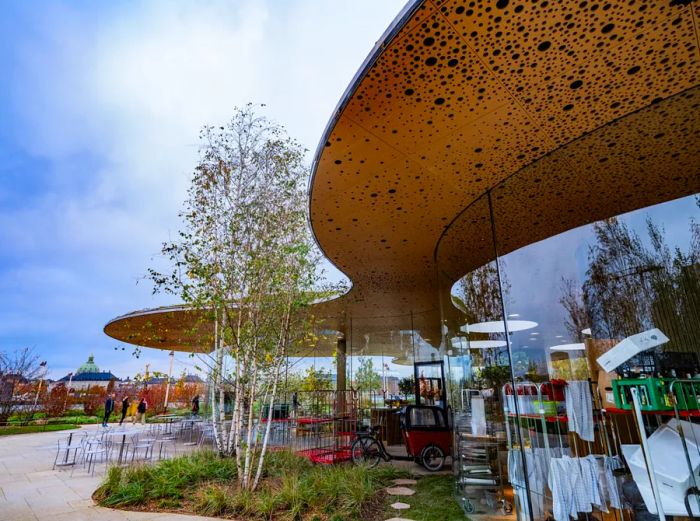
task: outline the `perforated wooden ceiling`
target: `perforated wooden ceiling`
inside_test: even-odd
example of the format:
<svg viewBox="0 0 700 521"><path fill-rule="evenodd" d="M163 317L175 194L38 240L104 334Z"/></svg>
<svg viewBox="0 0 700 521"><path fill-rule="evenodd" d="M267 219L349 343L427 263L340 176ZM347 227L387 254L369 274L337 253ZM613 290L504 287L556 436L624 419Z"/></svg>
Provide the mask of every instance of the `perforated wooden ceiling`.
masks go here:
<svg viewBox="0 0 700 521"><path fill-rule="evenodd" d="M363 317L417 313L429 319L422 327L438 328L435 250L441 236L461 211L503 180L517 173L520 180L498 192L499 217L509 237L501 246L502 253L582 224L643 206L700 191L698 159L698 86L700 75L697 26L700 15L697 3L654 0L583 2L434 0L414 3L377 46L341 102L316 157L311 192L311 222L319 244L330 259L352 279L354 286L343 302L359 327ZM493 251L470 247L470 241L484 240L490 245L490 228L457 221L451 252L443 256L444 270L453 280L493 258Z"/></svg>
<svg viewBox="0 0 700 521"><path fill-rule="evenodd" d="M214 350L215 336L214 320L211 313L183 305L171 306L132 312L111 320L104 328L105 334L117 340L140 346L169 350L199 353L210 353ZM289 354L293 356L330 356L336 348L337 337L333 331L326 330L318 335L318 342L313 346L306 345L297 347ZM318 330L323 329L323 324L319 324Z"/></svg>
<svg viewBox="0 0 700 521"><path fill-rule="evenodd" d="M435 346L439 344L438 268L448 283L493 258L487 206L478 199L493 189L501 254L580 225L637 208L700 191L700 99L699 4L685 0L536 1L528 0L423 0L408 5L378 43L344 95L316 153L310 198L311 223L321 249L353 281L353 288L344 298L318 306L315 315L326 318L327 328L348 331L354 349L376 354L396 344L385 332L414 329ZM104 329L110 335L129 342L128 320ZM175 315L160 325L178 343L178 321Z"/></svg>

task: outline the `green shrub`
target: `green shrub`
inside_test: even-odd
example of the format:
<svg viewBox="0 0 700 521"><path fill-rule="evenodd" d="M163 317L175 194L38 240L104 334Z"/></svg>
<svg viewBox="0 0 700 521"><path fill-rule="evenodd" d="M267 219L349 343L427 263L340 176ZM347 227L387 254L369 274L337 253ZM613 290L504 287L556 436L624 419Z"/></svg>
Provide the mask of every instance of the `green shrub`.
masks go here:
<svg viewBox="0 0 700 521"><path fill-rule="evenodd" d="M48 424L69 424L73 425L90 424L101 422L101 420L96 417L92 416L87 416L84 415L80 416L75 416L63 417L49 418L47 421Z"/></svg>
<svg viewBox="0 0 700 521"><path fill-rule="evenodd" d="M62 416L65 418L66 417L87 417L86 413L82 410L76 409L69 409L65 411L64 412Z"/></svg>
<svg viewBox="0 0 700 521"><path fill-rule="evenodd" d="M321 519L360 519L362 510L390 480L405 474L389 466L372 469L350 465L319 466L288 451L276 451L269 453L266 459L263 481L255 492L240 490L236 481L237 473L235 459L221 458L211 451L202 451L156 463L151 466L135 466L124 469L112 468L94 497L103 506L147 506L153 508L179 508L206 516L230 516L242 519L261 520L273 519L288 520L312 519L317 516Z"/></svg>

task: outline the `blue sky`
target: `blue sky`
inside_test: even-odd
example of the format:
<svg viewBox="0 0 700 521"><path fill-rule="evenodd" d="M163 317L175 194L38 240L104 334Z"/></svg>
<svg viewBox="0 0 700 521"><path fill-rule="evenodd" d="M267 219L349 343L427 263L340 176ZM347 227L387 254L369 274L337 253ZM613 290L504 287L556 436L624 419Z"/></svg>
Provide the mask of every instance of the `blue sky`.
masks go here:
<svg viewBox="0 0 700 521"><path fill-rule="evenodd" d="M267 103L267 115L285 125L290 133L312 151L338 99L372 46L401 8L404 0L290 1L262 1L26 2L18 0L4 3L0 26L0 229L0 351L32 346L50 365L49 377L57 378L76 368L93 352L99 366L123 377L141 370L147 360L155 370L167 370L167 353L147 349L139 360L101 332L108 319L132 310L173 302L151 294L151 284L142 278L148 268L159 264L158 247L178 230L178 213L196 157L198 129L204 124L224 122L235 107L249 101ZM183 355L176 357L175 372L188 369L193 362Z"/></svg>

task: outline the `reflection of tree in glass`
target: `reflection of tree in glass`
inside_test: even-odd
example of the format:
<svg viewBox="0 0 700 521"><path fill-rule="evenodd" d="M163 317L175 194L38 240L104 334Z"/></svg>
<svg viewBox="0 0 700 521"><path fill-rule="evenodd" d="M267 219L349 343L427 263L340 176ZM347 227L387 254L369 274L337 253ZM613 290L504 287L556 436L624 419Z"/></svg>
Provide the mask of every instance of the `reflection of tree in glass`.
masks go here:
<svg viewBox="0 0 700 521"><path fill-rule="evenodd" d="M583 335L582 330L590 327L590 318L586 307L583 301L583 294L581 290L572 279L562 278L561 285L561 296L559 301L568 314L564 324L572 339L578 342L583 341Z"/></svg>
<svg viewBox="0 0 700 521"><path fill-rule="evenodd" d="M358 368L354 379L355 387L360 391L371 391L380 390L382 383L381 376L374 370L373 360L370 358L360 357L358 360Z"/></svg>
<svg viewBox="0 0 700 521"><path fill-rule="evenodd" d="M586 380L590 377L588 365L585 358L570 358L566 353L564 356L551 361L552 366L551 379L577 380Z"/></svg>
<svg viewBox="0 0 700 521"><path fill-rule="evenodd" d="M622 338L657 326L672 340L665 349L685 351L695 350L700 333L699 317L700 313L700 232L698 223L692 218L690 223L691 243L687 253L678 248L672 249L665 243L665 229L648 218L646 224L649 246L645 245L638 234L617 218L594 224L596 243L589 247L587 279L583 286L584 301L589 313L594 336L598 338ZM572 324L577 323L577 317L571 316L571 311L568 307ZM567 300L565 291L562 300ZM574 307L575 312L581 311Z"/></svg>
<svg viewBox="0 0 700 521"><path fill-rule="evenodd" d="M457 287L457 295L452 296L454 304L465 314L468 323L498 320L502 319L501 298L498 283L498 276L496 262L491 262L467 274L459 280ZM501 279L503 286L504 296L507 303L510 285L505 275L505 268L501 260Z"/></svg>

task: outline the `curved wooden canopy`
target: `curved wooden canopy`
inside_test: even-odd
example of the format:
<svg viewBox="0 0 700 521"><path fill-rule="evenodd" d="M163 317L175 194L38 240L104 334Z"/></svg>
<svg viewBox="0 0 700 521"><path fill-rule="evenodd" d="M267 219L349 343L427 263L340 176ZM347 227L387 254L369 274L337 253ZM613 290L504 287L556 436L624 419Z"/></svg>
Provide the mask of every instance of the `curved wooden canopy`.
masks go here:
<svg viewBox="0 0 700 521"><path fill-rule="evenodd" d="M438 302L438 270L449 283L494 258L489 216L484 194L492 192L501 254L589 222L700 191L700 55L699 48L700 6L687 0L564 1L536 0L417 0L408 4L378 42L341 99L315 155L310 193L311 224L318 243L329 259L353 281L353 289L342 298L316 306L315 315L325 318L330 328L347 332L354 347L366 346L366 355L395 346L394 354L401 355L391 331L416 330L433 346L439 345L441 315ZM188 311L130 314L110 322L104 332L132 344L145 341L133 332L146 324L163 328L158 341L140 345L193 347L180 333L193 330Z"/></svg>
<svg viewBox="0 0 700 521"><path fill-rule="evenodd" d="M492 189L497 200L496 220L504 234L500 254L595 220L700 191L700 139L698 23L700 12L697 4L684 1L493 1L436 0L413 2L385 34L345 94L317 152L311 189L311 223L318 242L326 255L353 281L353 288L343 301L358 325L364 316L417 314L429 320L418 328L439 328L437 265L452 281L494 258L488 212L475 211L481 198ZM512 176L513 181L497 189L500 183Z"/></svg>
<svg viewBox="0 0 700 521"><path fill-rule="evenodd" d="M104 326L105 334L120 341L145 347L197 353L211 353L215 347L215 335L214 318L211 312L185 305L176 305L151 309L135 311L113 319ZM298 346L289 356L330 356L336 348L337 333L332 330L322 330L318 335L318 339L314 345ZM324 327L320 323L319 328Z"/></svg>
<svg viewBox="0 0 700 521"><path fill-rule="evenodd" d="M176 305L136 311L111 319L104 328L105 334L120 341L145 347L206 354L214 350L215 335L213 318L209 312L184 305ZM408 330L399 330L400 323L410 323L410 316L405 317L376 317L372 320L364 320L362 332L354 334L349 330L346 339L348 345L348 354L357 355L400 355L405 357L414 353L415 348L420 348L421 353L426 350L426 341L435 339L420 339L416 341ZM299 346L290 352L290 356L307 357L328 357L333 355L337 347L337 340L346 330L337 326L343 321L336 317L342 315L342 308L337 308L338 314L327 320L319 319L316 323L317 333L315 342L309 345ZM336 301L330 300L323 303L326 310L332 309Z"/></svg>

